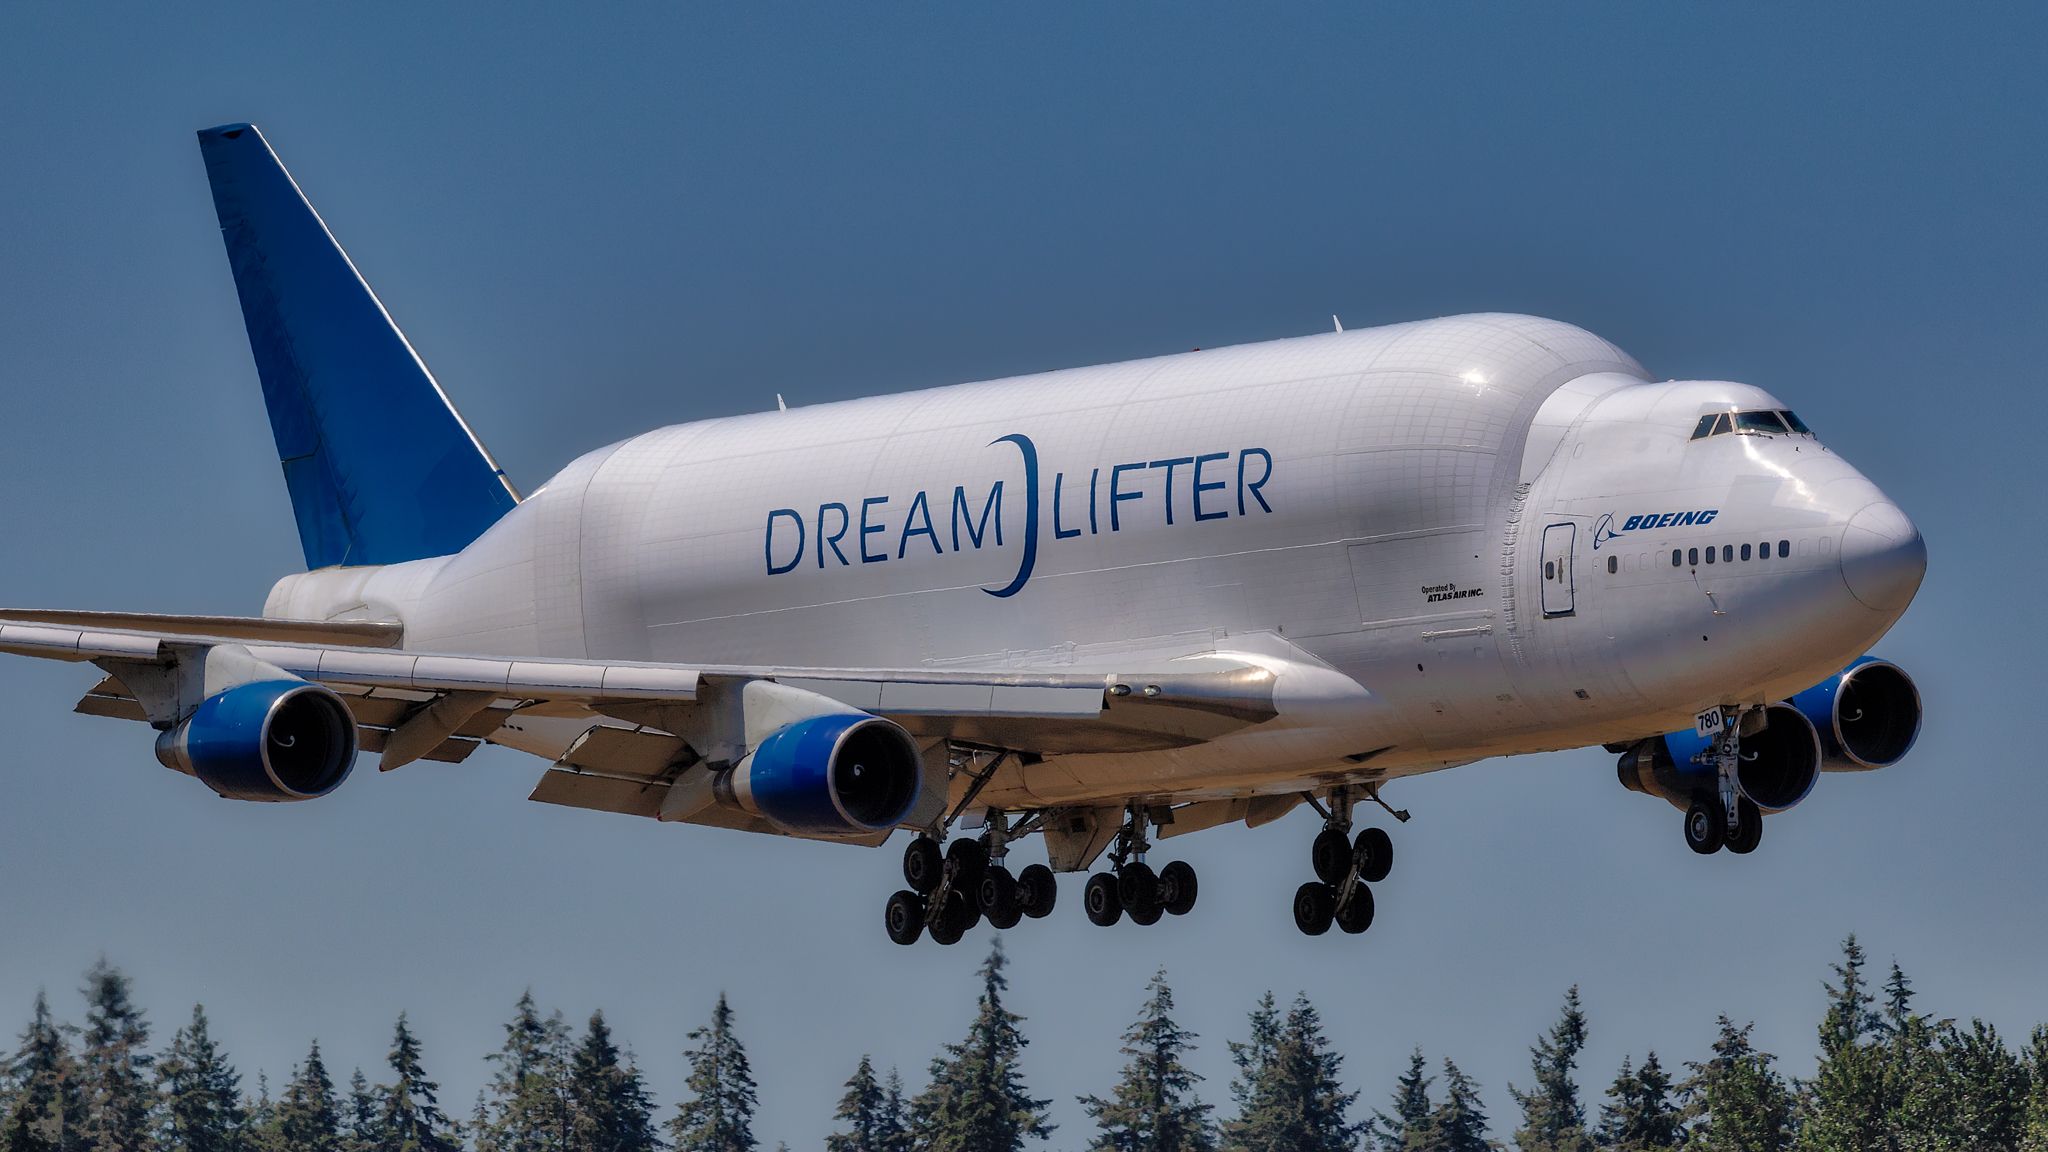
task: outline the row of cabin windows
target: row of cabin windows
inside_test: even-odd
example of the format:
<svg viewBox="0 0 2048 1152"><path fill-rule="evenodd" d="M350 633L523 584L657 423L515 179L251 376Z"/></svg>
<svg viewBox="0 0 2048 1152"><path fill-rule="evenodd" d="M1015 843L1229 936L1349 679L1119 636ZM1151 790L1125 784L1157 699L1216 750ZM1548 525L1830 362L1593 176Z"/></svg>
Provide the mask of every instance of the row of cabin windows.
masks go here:
<svg viewBox="0 0 2048 1152"><path fill-rule="evenodd" d="M1771 542L1766 541L1754 546L1747 543L1738 546L1732 544L1706 548L1672 549L1672 567L1697 566L1704 560L1705 564L1745 562L1755 559L1762 560L1771 558L1773 546ZM1782 538L1775 545L1777 558L1788 558L1791 554L1791 541ZM1609 574L1616 574L1620 567L1620 557L1610 554L1605 565Z"/></svg>
<svg viewBox="0 0 2048 1152"><path fill-rule="evenodd" d="M1752 411L1711 413L1702 416L1690 438L1696 440L1729 433L1780 435L1788 434L1812 435L1811 430L1790 410L1756 410Z"/></svg>

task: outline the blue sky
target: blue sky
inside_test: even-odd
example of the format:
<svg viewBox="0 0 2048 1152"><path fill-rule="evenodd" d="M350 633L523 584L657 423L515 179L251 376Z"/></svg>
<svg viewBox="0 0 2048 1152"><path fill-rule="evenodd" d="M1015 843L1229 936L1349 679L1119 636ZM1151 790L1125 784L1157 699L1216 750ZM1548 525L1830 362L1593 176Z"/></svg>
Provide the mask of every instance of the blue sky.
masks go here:
<svg viewBox="0 0 2048 1152"><path fill-rule="evenodd" d="M1209 1098L1224 1099L1229 1039L1262 989L1313 996L1375 1106L1416 1042L1477 1074L1504 1134L1529 1043L1576 980L1593 1016L1585 1079L1602 1085L1624 1053L1702 1054L1718 1011L1757 1022L1760 1045L1807 1069L1825 967L1847 931L1916 976L1929 1009L2022 1030L2048 1017L2038 836L2048 785L2039 757L2042 536L2036 531L2048 284L2048 20L2035 5L1433 5L1243 9L1139 4L1054 8L381 6L183 9L0 8L0 485L0 602L247 614L300 557L192 132L230 119L258 122L486 443L528 490L585 449L668 422L1101 361L1425 316L1495 308L1548 314L1602 332L1661 375L1743 379L1772 389L1915 516L1931 544L1920 600L1879 649L1915 674L1931 712L1914 756L1886 773L1830 778L1749 857L1693 858L1669 806L1624 792L1598 750L1494 762L1401 784L1389 796L1414 811L1370 936L1305 940L1284 903L1305 872L1312 817L1172 842L1202 872L1202 907L1149 930L1087 926L1070 879L1058 915L1011 932L1014 1005L1030 1017L1029 1083L1057 1099L1058 1147L1083 1143L1075 1093L1103 1090L1146 977L1163 963L1197 1032ZM508 751L357 779L320 804L230 805L155 765L142 729L68 713L89 674L15 659L0 663L0 1026L11 1032L42 985L74 1016L77 975L102 951L134 972L162 1035L202 999L243 1068L279 1079L315 1034L339 1067L380 1062L394 1015L411 1010L452 1109L465 1112L521 989L577 1019L605 1006L667 1100L680 1088L682 1035L727 990L764 1083L764 1137L812 1145L862 1051L910 1075L965 1025L986 927L957 949L895 949L879 928L897 857L546 808L524 800L539 766Z"/></svg>

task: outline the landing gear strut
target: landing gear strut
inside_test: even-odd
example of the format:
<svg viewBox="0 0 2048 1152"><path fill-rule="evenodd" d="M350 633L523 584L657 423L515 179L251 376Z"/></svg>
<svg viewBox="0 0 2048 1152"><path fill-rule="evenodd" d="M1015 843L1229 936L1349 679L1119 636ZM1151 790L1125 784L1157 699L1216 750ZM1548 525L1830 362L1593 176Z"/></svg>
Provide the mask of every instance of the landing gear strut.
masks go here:
<svg viewBox="0 0 2048 1152"><path fill-rule="evenodd" d="M1146 834L1150 819L1144 806L1132 801L1108 855L1112 870L1091 875L1084 889L1084 907L1090 922L1107 928L1127 914L1135 924L1150 926L1166 915L1186 915L1196 903L1198 884L1194 868L1182 861L1172 861L1156 872L1144 860L1149 844Z"/></svg>
<svg viewBox="0 0 2048 1152"><path fill-rule="evenodd" d="M1025 917L1036 919L1049 915L1056 901L1057 887L1051 869L1034 863L1014 876L1004 864L1009 842L1038 829L1038 815L1031 814L1013 824L1009 813L992 810L979 837L959 837L942 850L940 846L947 832L972 803L1010 754L999 753L972 774L971 786L949 815L906 845L901 869L907 888L892 894L885 907L885 927L890 940L907 947L927 932L938 943L951 946L984 918L1000 930L1014 927ZM956 762L956 770L966 770L965 760Z"/></svg>
<svg viewBox="0 0 2048 1152"><path fill-rule="evenodd" d="M1394 850L1390 836L1378 827L1367 827L1352 837L1352 814L1357 797L1347 785L1331 791L1328 808L1318 804L1326 823L1311 845L1311 866L1318 879L1298 887L1293 898L1293 913L1297 927L1310 937L1325 934L1333 924L1348 934L1360 934L1370 927L1374 914L1374 899L1368 884L1383 881L1391 871ZM1374 791L1366 797L1385 806ZM1406 813L1395 813L1398 819L1406 819Z"/></svg>

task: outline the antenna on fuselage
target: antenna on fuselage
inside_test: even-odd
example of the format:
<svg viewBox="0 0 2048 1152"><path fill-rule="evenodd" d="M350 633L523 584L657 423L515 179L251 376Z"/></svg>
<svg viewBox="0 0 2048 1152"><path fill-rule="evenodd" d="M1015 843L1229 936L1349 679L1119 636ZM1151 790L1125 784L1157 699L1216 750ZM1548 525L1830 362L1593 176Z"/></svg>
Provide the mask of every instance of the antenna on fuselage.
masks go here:
<svg viewBox="0 0 2048 1152"><path fill-rule="evenodd" d="M1344 330L1341 321L1336 314L1332 314L1331 318L1333 323L1334 331L1341 334Z"/></svg>
<svg viewBox="0 0 2048 1152"><path fill-rule="evenodd" d="M776 396L778 411L787 411L787 405L782 394L778 392Z"/></svg>

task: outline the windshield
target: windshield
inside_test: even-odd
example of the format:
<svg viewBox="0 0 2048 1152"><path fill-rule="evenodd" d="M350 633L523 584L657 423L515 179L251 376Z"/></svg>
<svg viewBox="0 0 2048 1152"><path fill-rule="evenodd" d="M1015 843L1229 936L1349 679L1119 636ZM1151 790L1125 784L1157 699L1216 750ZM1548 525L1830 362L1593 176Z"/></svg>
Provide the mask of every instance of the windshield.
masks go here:
<svg viewBox="0 0 2048 1152"><path fill-rule="evenodd" d="M1708 413L1701 416L1691 436L1695 440L1732 433L1774 435L1796 434L1812 436L1811 429L1790 410L1752 410L1747 411Z"/></svg>

